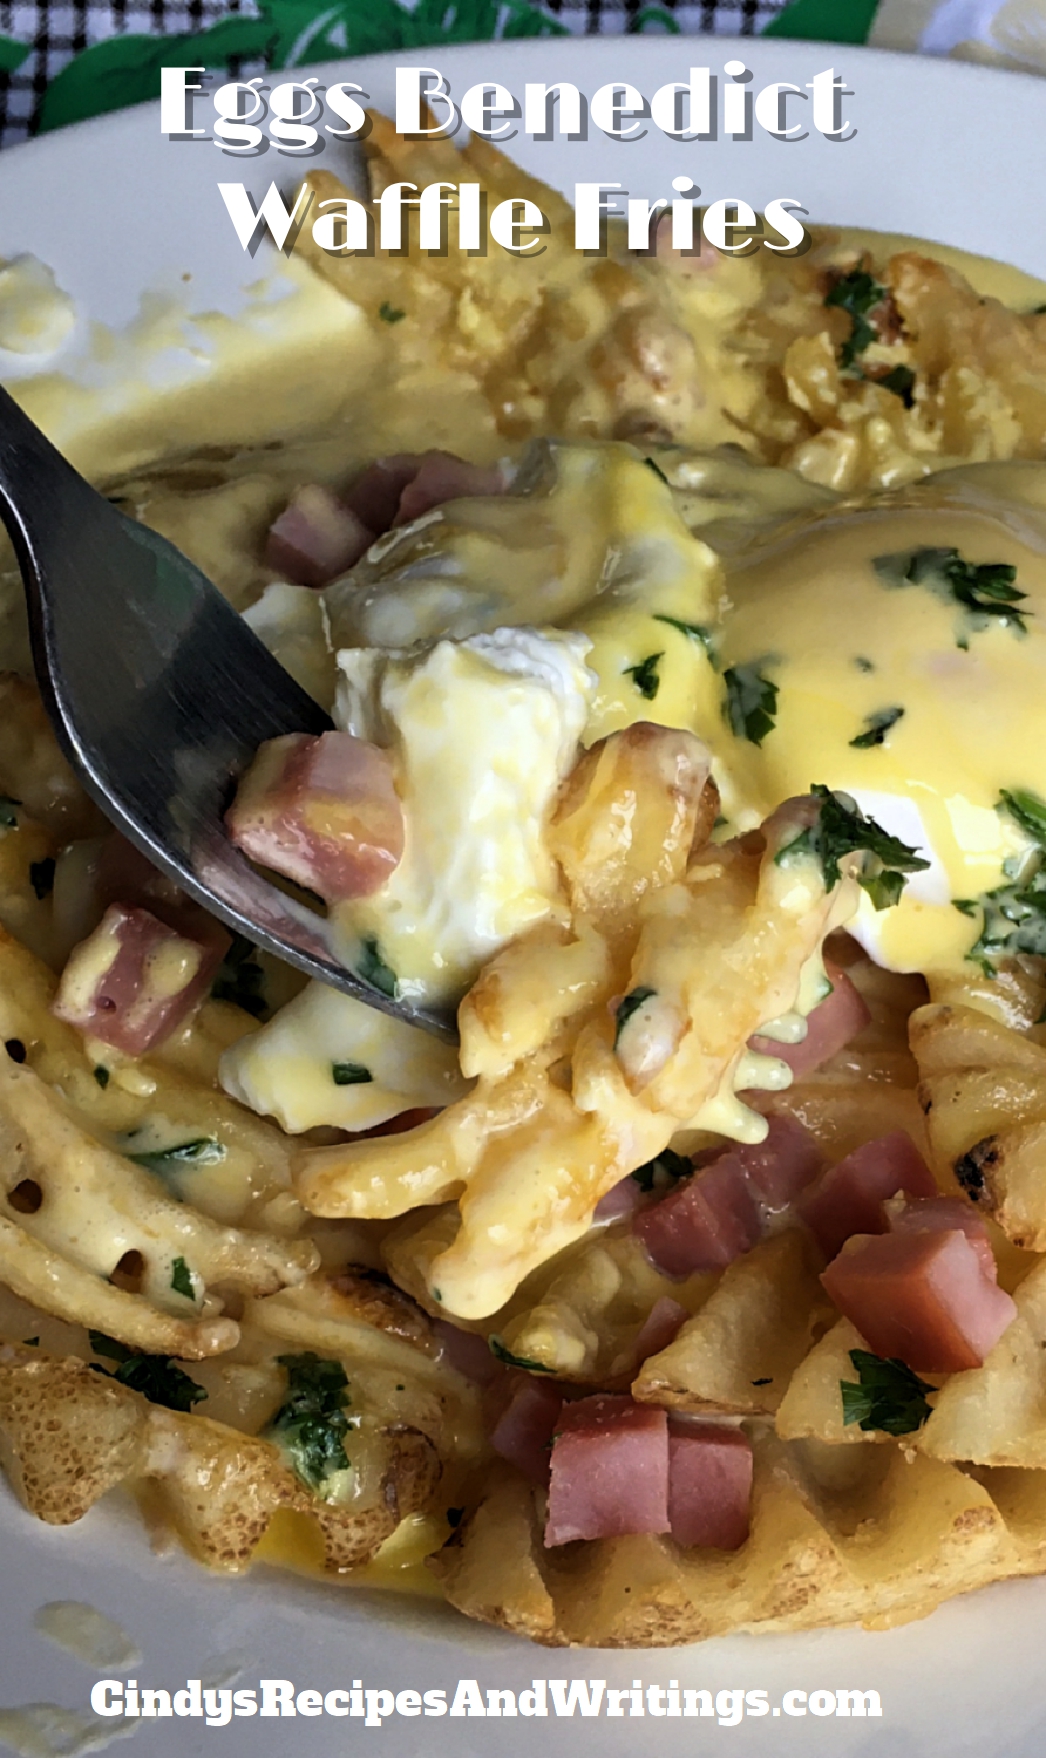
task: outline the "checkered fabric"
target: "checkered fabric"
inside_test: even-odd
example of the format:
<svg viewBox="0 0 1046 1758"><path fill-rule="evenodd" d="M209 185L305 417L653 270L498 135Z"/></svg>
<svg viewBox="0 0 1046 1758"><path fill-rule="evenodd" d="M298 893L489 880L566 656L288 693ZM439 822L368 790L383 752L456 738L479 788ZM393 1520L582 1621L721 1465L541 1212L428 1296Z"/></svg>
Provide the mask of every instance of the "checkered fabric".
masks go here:
<svg viewBox="0 0 1046 1758"><path fill-rule="evenodd" d="M33 44L33 53L14 74L0 73L0 146L12 144L33 132L34 121L45 87L72 58L88 46L125 33L167 35L201 30L232 13L254 15L255 8L251 0L64 0L0 0L0 35ZM756 35L783 6L783 0L661 0L654 6L645 0L545 0L546 9L577 35L622 34L629 30L665 30L664 14L670 14L679 30L686 34ZM248 77L259 69L252 66L244 70Z"/></svg>

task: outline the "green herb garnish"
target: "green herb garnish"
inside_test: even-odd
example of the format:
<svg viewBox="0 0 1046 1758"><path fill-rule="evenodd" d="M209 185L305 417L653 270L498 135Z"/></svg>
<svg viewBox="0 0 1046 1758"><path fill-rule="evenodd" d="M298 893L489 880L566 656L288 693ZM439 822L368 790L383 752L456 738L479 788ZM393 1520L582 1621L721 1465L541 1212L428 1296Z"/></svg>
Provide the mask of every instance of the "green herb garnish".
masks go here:
<svg viewBox="0 0 1046 1758"><path fill-rule="evenodd" d="M778 851L776 864L787 867L796 856L814 856L820 863L826 889L830 891L841 881L840 860L858 851L864 856L863 867L856 877L879 911L897 902L903 889L906 874L927 869L930 863L863 813L849 796L816 783L809 792L821 802L817 822Z"/></svg>
<svg viewBox="0 0 1046 1758"><path fill-rule="evenodd" d="M213 979L210 992L213 999L232 1003L259 1020L265 1018L269 1011L264 992L265 973L257 958L257 948L243 936L235 933L232 945Z"/></svg>
<svg viewBox="0 0 1046 1758"><path fill-rule="evenodd" d="M378 941L375 937L367 937L362 941L360 953L356 967L356 973L362 981L389 997L395 999L398 993L398 981L394 972L383 958Z"/></svg>
<svg viewBox="0 0 1046 1758"><path fill-rule="evenodd" d="M882 375L872 377L870 381L887 390L901 399L906 410L913 408L915 400L914 393L915 373L908 365L898 364Z"/></svg>
<svg viewBox="0 0 1046 1758"><path fill-rule="evenodd" d="M193 1280L192 1274L184 1257L179 1256L173 1260L170 1284L172 1291L191 1300L195 1300Z"/></svg>
<svg viewBox="0 0 1046 1758"><path fill-rule="evenodd" d="M837 279L824 298L824 306L843 310L851 319L851 333L839 349L839 364L844 369L852 367L857 355L863 352L876 338L876 328L868 321L867 314L885 301L889 291L864 269L857 269Z"/></svg>
<svg viewBox="0 0 1046 1758"><path fill-rule="evenodd" d="M761 674L755 665L728 668L723 675L726 694L723 714L736 737L746 739L758 746L774 727L778 692L777 686Z"/></svg>
<svg viewBox="0 0 1046 1758"><path fill-rule="evenodd" d="M91 1330L88 1334L93 1352L119 1364L112 1372L94 1363L95 1370L106 1374L144 1396L151 1402L176 1411L189 1412L195 1404L208 1398L207 1391L193 1380L170 1358L138 1353L102 1333Z"/></svg>
<svg viewBox="0 0 1046 1758"><path fill-rule="evenodd" d="M893 707L875 711L864 718L865 731L849 741L851 748L866 749L884 745L887 734L903 716L905 711L902 707Z"/></svg>
<svg viewBox="0 0 1046 1758"><path fill-rule="evenodd" d="M16 828L18 824L17 809L22 804L19 800L5 796L0 796L0 829Z"/></svg>
<svg viewBox="0 0 1046 1758"><path fill-rule="evenodd" d="M96 1065L93 1070L93 1077L100 1088L105 1091L110 1081L110 1070L103 1065Z"/></svg>
<svg viewBox="0 0 1046 1758"><path fill-rule="evenodd" d="M861 655L854 656L853 663L860 672L867 674L873 673L875 669L874 663L865 656Z"/></svg>
<svg viewBox="0 0 1046 1758"><path fill-rule="evenodd" d="M506 1347L499 1336L492 1334L488 1337L488 1345L492 1354L500 1361L506 1365L534 1373L547 1373L552 1371L538 1361L515 1355Z"/></svg>
<svg viewBox="0 0 1046 1758"><path fill-rule="evenodd" d="M898 1436L913 1432L923 1425L931 1413L926 1394L936 1391L936 1387L922 1380L904 1362L894 1358L881 1358L866 1350L854 1349L849 1352L850 1359L859 1377L857 1382L840 1381L844 1426L857 1423L863 1431L879 1431Z"/></svg>
<svg viewBox="0 0 1046 1758"><path fill-rule="evenodd" d="M616 1027L614 1045L616 1049L623 1031L633 1016L646 1001L656 995L657 991L649 987L639 986L624 996L615 1009Z"/></svg>
<svg viewBox="0 0 1046 1758"><path fill-rule="evenodd" d="M381 321L390 324L395 324L405 318L406 314L405 309L395 307L388 301L383 301L379 308L378 314Z"/></svg>
<svg viewBox="0 0 1046 1758"><path fill-rule="evenodd" d="M221 1163L226 1158L226 1147L214 1137L209 1136L190 1140L162 1149L135 1151L126 1146L121 1150L127 1158L145 1169L161 1175L176 1171L185 1165L209 1165Z"/></svg>
<svg viewBox="0 0 1046 1758"><path fill-rule="evenodd" d="M710 660L714 661L714 651L712 630L708 625L693 623L662 613L654 613L652 619L670 627L704 648Z"/></svg>
<svg viewBox="0 0 1046 1758"><path fill-rule="evenodd" d="M265 1432L277 1441L301 1480L318 1493L334 1473L348 1469L350 1463L342 1443L351 1421L345 1410L349 1402L347 1377L341 1363L307 1352L276 1357L287 1374L287 1396Z"/></svg>
<svg viewBox="0 0 1046 1758"><path fill-rule="evenodd" d="M1035 851L1017 861L1008 861L1004 868L1009 881L975 899L953 899L953 907L968 917L981 916L981 932L966 957L980 965L986 976L994 976L998 961L1021 954L1046 958L1046 802L1030 790L1002 790L995 810L1008 813L1035 845Z"/></svg>
<svg viewBox="0 0 1046 1758"><path fill-rule="evenodd" d="M671 487L668 477L652 457L647 456L644 460L645 464L649 467L665 486Z"/></svg>
<svg viewBox="0 0 1046 1758"><path fill-rule="evenodd" d="M337 1086L346 1086L372 1083L373 1077L370 1071L362 1065L350 1062L332 1062L331 1071L333 1083Z"/></svg>
<svg viewBox="0 0 1046 1758"><path fill-rule="evenodd" d="M40 1343L40 1336L36 1336L24 1340L23 1346L30 1347L39 1347Z"/></svg>
<svg viewBox="0 0 1046 1758"><path fill-rule="evenodd" d="M1014 608L1028 596L1015 588L1016 566L1006 563L969 563L954 548L929 546L910 551L884 554L873 559L873 567L884 584L893 589L911 585L923 586L944 602L955 604L964 614L965 622L956 643L965 650L968 646L970 632L981 632L993 624L1011 628L1021 636L1027 633L1026 616L1032 613Z"/></svg>
<svg viewBox="0 0 1046 1758"><path fill-rule="evenodd" d="M630 1175L644 1192L651 1192L654 1188L678 1181L690 1175L694 1171L693 1161L667 1147L659 1155L633 1171Z"/></svg>
<svg viewBox="0 0 1046 1758"><path fill-rule="evenodd" d="M663 651L648 655L645 659L635 666L623 668L623 674L631 677L639 694L648 701L655 700L661 683L658 674L659 661L663 658Z"/></svg>
<svg viewBox="0 0 1046 1758"><path fill-rule="evenodd" d="M36 862L31 863L29 867L29 877L32 888L37 898L42 901L52 894L53 889L56 863L54 858L48 857Z"/></svg>

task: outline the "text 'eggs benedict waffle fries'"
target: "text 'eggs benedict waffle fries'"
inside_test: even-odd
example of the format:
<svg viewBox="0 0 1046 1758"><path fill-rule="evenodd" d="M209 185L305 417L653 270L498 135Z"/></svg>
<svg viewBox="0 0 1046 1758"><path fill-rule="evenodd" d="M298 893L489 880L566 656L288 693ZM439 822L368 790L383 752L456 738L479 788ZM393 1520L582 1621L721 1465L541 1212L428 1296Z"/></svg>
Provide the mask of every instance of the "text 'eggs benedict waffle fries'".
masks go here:
<svg viewBox="0 0 1046 1758"><path fill-rule="evenodd" d="M0 1461L28 1509L61 1525L124 1483L206 1563L236 1571L257 1556L352 1579L436 1590L467 1613L547 1643L666 1644L731 1630L898 1623L986 1581L1046 1568L1042 1099L1046 814L1037 751L1046 628L1043 289L979 263L867 237L823 234L796 259L629 252L613 227L603 258L574 253L560 198L534 186L554 229L540 258L326 255L302 231L296 251L340 295L361 352L346 382L373 395L311 436L177 458L139 421L134 480L95 467L107 491L197 559L337 722L335 732L266 753L230 825L251 853L326 899L347 955L376 988L458 1008L460 1055L211 931L99 821L60 758L34 688L13 670L0 681L0 1239ZM372 186L471 175L506 196L521 176L485 144L405 143L378 117L367 142ZM222 959L206 997L174 979ZM19 393L58 419L53 391L29 381ZM162 965L164 1013L124 1003L150 998Z"/></svg>

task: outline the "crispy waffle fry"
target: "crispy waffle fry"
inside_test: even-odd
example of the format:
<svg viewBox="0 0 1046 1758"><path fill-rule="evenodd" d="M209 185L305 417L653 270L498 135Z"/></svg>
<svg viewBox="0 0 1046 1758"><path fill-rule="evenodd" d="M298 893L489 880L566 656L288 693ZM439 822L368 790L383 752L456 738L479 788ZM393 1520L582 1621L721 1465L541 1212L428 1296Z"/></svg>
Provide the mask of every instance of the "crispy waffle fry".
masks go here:
<svg viewBox="0 0 1046 1758"><path fill-rule="evenodd" d="M398 1424L374 1435L381 1452L370 1494L357 1509L324 1504L311 1495L286 1465L273 1442L240 1433L206 1417L159 1408L130 1388L94 1373L79 1359L54 1360L10 1345L0 1345L0 1457L15 1489L31 1512L53 1525L77 1522L106 1492L124 1482L151 1484L157 1509L192 1552L213 1567L233 1572L246 1568L278 1509L308 1515L321 1529L326 1568L336 1573L368 1561L405 1515L427 1505L441 1470L434 1445L422 1432Z"/></svg>
<svg viewBox="0 0 1046 1758"><path fill-rule="evenodd" d="M680 1550L671 1540L648 1536L576 1544L551 1553L543 1551L535 1492L520 1479L501 1475L476 1513L431 1564L447 1596L461 1610L548 1643L617 1647L688 1642L732 1630L794 1630L851 1622L882 1628L925 1615L941 1598L1020 1571L1021 1552L987 1489L954 1467L924 1458L907 1459L896 1449L862 1452L845 1482L810 1449L790 1448L768 1437L757 1442L752 1534L740 1553Z"/></svg>
<svg viewBox="0 0 1046 1758"><path fill-rule="evenodd" d="M1020 998L1013 984L986 1012L980 983L972 982L967 1003L935 1003L914 1013L911 1023L911 1041L921 1074L919 1090L932 1152L941 1178L955 1184L984 1212L993 1218L1015 1245L1038 1251L1046 1249L1046 1186L1042 1174L1046 1144L1046 1050L1033 1033L1013 1021ZM1011 1013L1009 1021L998 1016L1005 1008Z"/></svg>
<svg viewBox="0 0 1046 1758"><path fill-rule="evenodd" d="M830 1324L835 1314L822 1293L817 1275L821 1264L807 1237L794 1229L765 1240L730 1266L706 1302L667 1348L647 1359L631 1389L634 1399L694 1413L748 1416L772 1414L780 1405L794 1373L821 1329Z"/></svg>
<svg viewBox="0 0 1046 1758"><path fill-rule="evenodd" d="M159 1179L103 1146L78 1126L62 1100L32 1072L9 1062L0 1066L0 1153L4 1167L0 1216L0 1271L15 1290L44 1308L102 1329L112 1328L121 1340L150 1351L202 1355L233 1345L237 1334L233 1322L217 1320L220 1304L207 1290L224 1286L245 1293L264 1293L302 1279L318 1264L318 1252L310 1241L290 1242L219 1226L166 1194ZM121 1302L107 1280L122 1268L139 1283Z"/></svg>

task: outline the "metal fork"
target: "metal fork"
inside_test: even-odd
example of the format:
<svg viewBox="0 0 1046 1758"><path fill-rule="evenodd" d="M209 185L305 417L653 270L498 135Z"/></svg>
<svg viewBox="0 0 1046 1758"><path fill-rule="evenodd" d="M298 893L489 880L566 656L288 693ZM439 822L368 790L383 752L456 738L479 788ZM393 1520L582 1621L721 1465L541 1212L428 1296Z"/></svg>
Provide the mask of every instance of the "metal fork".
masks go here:
<svg viewBox="0 0 1046 1758"><path fill-rule="evenodd" d="M216 588L171 544L121 513L76 472L5 390L0 387L0 517L9 532L24 581L37 679L59 742L86 790L108 818L151 862L232 929L303 971L382 1011L453 1040L453 1023L438 1012L409 1006L371 987L337 957L325 919L262 878L226 836L222 817L235 783L263 741L290 732L320 733L331 728L330 719L273 657Z"/></svg>

